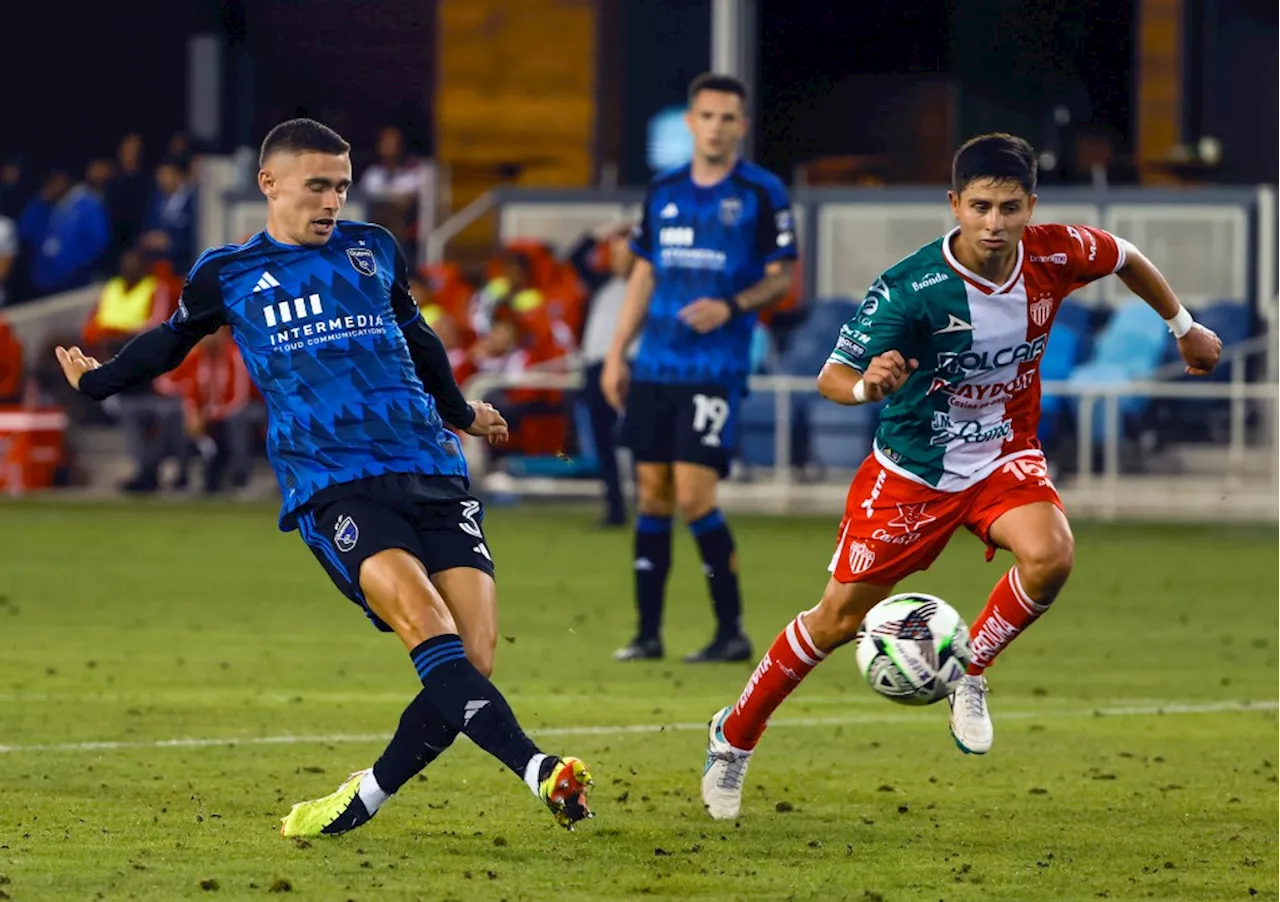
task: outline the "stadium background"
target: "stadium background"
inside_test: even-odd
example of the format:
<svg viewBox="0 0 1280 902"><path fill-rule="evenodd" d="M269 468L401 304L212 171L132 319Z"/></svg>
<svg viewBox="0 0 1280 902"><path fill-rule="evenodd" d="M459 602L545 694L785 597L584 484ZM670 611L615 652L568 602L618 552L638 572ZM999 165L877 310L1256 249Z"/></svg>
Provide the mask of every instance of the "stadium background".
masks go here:
<svg viewBox="0 0 1280 902"><path fill-rule="evenodd" d="M134 0L83 5L49 1L6 9L0 79L0 229L0 695L0 899L248 897L289 888L309 898L611 898L658 892L677 898L1215 899L1276 896L1276 329L1277 11L1251 0L833 3L774 0ZM748 819L722 834L702 821L694 788L706 716L736 694L748 671L663 663L622 670L607 657L632 626L629 534L597 528L600 490L576 380L590 292L566 259L576 241L632 215L652 172L688 151L675 113L692 76L711 68L742 73L754 90L747 153L785 178L796 204L802 262L793 294L759 332L741 458L723 493L741 547L747 630L759 644L819 593L847 480L869 445L875 411L819 404L812 382L842 320L877 272L948 227L944 190L953 146L984 129L1019 131L1042 152L1042 216L1102 224L1130 238L1163 269L1190 309L1225 336L1224 369L1211 381L1182 379L1167 332L1113 280L1072 297L1050 343L1045 441L1078 535L1078 568L1060 606L992 672L998 752L979 762L955 754L937 708L905 713L864 691L849 660L833 659L782 711L752 776ZM72 340L108 350L168 311L191 254L261 229L264 207L253 186L255 148L269 125L298 113L324 119L352 141L356 180L348 213L387 222L421 266L417 295L451 342L468 388L524 410L515 451L497 459L469 446L504 597L498 678L525 723L596 764L599 819L565 843L476 750L462 746L350 843L287 845L274 831L286 807L369 761L413 688L401 655L334 592L299 541L274 530L276 488L261 451L262 413L223 347L204 347L194 370L100 409L67 391L49 349ZM932 569L908 582L974 614L997 571L963 535ZM710 616L691 545L676 540L667 639L673 653L703 642ZM471 304L504 297L526 268L528 309L507 348L467 336ZM184 405L199 407L219 447L247 438L251 465L245 473L185 435ZM376 146L388 125L404 135L405 159L379 171ZM100 316L108 292L127 321Z"/></svg>
<svg viewBox="0 0 1280 902"><path fill-rule="evenodd" d="M802 259L793 293L759 330L756 390L744 411L742 452L726 504L780 510L835 508L844 479L869 446L874 410L845 411L818 404L810 382L837 327L877 272L947 226L942 194L951 150L965 136L998 127L1027 135L1042 154L1042 215L1113 227L1147 250L1196 314L1221 332L1230 350L1216 384L1185 390L1169 342L1112 280L1074 296L1061 317L1044 374L1061 389L1049 400L1042 435L1074 510L1094 515L1275 517L1274 364L1269 333L1275 317L1275 110L1274 9L1248 2L1055 3L1025 14L1005 0L894 5L692 2L351 3L340 0L170 3L149 0L77 10L75 28L59 27L60 4L23 7L11 34L59 34L58 78L23 78L46 63L40 37L5 55L3 202L15 251L7 281L3 488L14 494L55 484L97 494L119 487L200 490L201 449L181 439L182 398L230 421L231 442L252 443L252 467L233 456L214 487L257 498L273 491L261 452L261 408L234 379L197 375L198 364L104 415L61 389L48 350L55 341L83 338L103 355L174 304L180 276L200 247L241 239L259 228L263 207L253 182L252 150L270 124L297 113L321 117L353 140L357 182L349 212L390 223L420 267L422 300L455 346L458 378L522 414L516 444L498 461L471 447L481 483L498 501L533 495L588 497L596 493L596 454L575 380L591 290L568 260L576 240L633 216L647 178L689 152L679 112L689 78L714 64L747 76L754 93L747 153L788 180L798 212ZM470 322L480 291L505 292L502 248L522 250L536 312L523 316L512 348L473 333ZM133 325L88 326L105 282L134 243L159 277L153 307ZM106 231L48 234L47 211L84 209L106 217ZM377 179L379 135L394 128L404 149ZM84 260L50 259L39 248L80 243ZM599 252L582 261L602 269Z"/></svg>

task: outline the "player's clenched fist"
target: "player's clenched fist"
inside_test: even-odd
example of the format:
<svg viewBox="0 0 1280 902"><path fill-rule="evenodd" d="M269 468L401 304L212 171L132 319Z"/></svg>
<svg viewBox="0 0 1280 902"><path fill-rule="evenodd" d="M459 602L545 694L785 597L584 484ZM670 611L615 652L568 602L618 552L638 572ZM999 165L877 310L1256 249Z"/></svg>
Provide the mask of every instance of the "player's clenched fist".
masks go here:
<svg viewBox="0 0 1280 902"><path fill-rule="evenodd" d="M55 350L55 354L70 385L78 391L81 377L90 370L99 368L100 364L97 360L84 354L80 348L73 346L69 350L59 346Z"/></svg>
<svg viewBox="0 0 1280 902"><path fill-rule="evenodd" d="M867 402L878 402L899 389L918 366L918 361L914 359L906 359L895 349L873 358L862 376L860 389L855 390L855 397L859 395Z"/></svg>
<svg viewBox="0 0 1280 902"><path fill-rule="evenodd" d="M1211 330L1201 324L1193 324L1190 330L1177 341L1179 351L1186 365L1186 371L1189 375L1198 376L1208 375L1218 363L1221 354L1222 344L1221 339Z"/></svg>
<svg viewBox="0 0 1280 902"><path fill-rule="evenodd" d="M475 412L475 418L470 426L465 430L468 434L487 438L491 444L501 444L506 442L509 436L508 425L505 419L497 409L487 402L479 401L468 401Z"/></svg>

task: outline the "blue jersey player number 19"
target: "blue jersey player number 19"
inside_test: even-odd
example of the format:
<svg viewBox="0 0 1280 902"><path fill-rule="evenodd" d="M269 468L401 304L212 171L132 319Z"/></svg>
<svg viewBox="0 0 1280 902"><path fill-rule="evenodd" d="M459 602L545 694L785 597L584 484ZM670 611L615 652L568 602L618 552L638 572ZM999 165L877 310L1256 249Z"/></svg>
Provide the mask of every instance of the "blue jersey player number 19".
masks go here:
<svg viewBox="0 0 1280 902"><path fill-rule="evenodd" d="M737 414L750 371L750 349L758 311L783 297L790 287L790 265L797 253L792 212L785 187L774 174L739 157L737 147L747 127L745 86L735 78L708 73L691 84L686 122L695 140L691 163L657 176L649 186L640 223L630 244L637 259L628 281L627 298L601 378L601 390L614 406L625 411L620 439L636 461L639 499L635 560L639 628L632 642L614 654L619 661L662 657L660 629L664 585L670 558L670 521L677 508L699 544L717 622L717 632L707 647L686 657L688 663L745 660L752 652L742 629L736 555L731 534L716 505L717 482L727 474L737 443ZM638 352L629 365L623 355L636 334L643 332Z"/></svg>

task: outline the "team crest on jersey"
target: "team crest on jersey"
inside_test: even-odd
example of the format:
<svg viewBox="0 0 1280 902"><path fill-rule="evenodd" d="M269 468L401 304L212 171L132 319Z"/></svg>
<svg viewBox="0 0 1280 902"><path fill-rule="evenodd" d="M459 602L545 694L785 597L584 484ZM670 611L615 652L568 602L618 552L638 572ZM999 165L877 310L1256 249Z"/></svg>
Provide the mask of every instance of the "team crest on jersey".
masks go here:
<svg viewBox="0 0 1280 902"><path fill-rule="evenodd" d="M1030 317L1037 327L1043 327L1047 322L1052 312L1054 300L1050 293L1044 292L1039 295L1030 305Z"/></svg>
<svg viewBox="0 0 1280 902"><path fill-rule="evenodd" d="M335 527L334 542L337 548L344 553L354 549L359 539L359 530L357 525L350 516L340 516Z"/></svg>
<svg viewBox="0 0 1280 902"><path fill-rule="evenodd" d="M377 272L376 260L371 249L359 247L353 247L345 249L351 264L356 271L363 275L373 277Z"/></svg>
<svg viewBox="0 0 1280 902"><path fill-rule="evenodd" d="M740 222L742 214L742 202L739 198L733 197L721 199L719 210L719 216L720 220L724 225L732 227L736 225Z"/></svg>

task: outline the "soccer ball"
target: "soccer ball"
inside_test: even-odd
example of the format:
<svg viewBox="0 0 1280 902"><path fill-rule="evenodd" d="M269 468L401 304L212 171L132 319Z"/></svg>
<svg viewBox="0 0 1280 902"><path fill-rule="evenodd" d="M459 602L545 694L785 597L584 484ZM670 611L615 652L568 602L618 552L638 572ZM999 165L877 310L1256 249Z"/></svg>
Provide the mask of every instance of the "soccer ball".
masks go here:
<svg viewBox="0 0 1280 902"><path fill-rule="evenodd" d="M867 613L855 636L857 665L872 689L893 701L909 705L928 705L949 696L971 660L968 627L956 610L940 598L920 593L904 593L891 596L878 604Z"/></svg>

